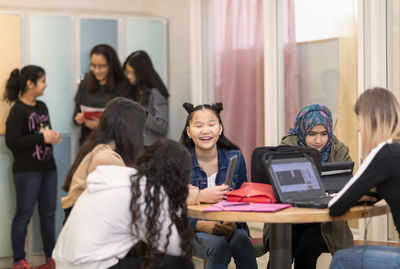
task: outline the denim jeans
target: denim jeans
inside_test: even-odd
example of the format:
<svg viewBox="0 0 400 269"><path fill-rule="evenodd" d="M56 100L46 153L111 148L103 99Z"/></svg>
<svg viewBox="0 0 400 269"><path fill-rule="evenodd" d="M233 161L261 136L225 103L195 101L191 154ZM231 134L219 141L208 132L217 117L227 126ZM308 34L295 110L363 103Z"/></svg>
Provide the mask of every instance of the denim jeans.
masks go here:
<svg viewBox="0 0 400 269"><path fill-rule="evenodd" d="M41 172L26 172L14 173L14 181L16 193L16 212L13 218L11 236L15 263L25 257L25 253L24 248L28 223L33 213L36 201L38 201L38 208L40 219L40 227L44 249L46 257L51 257L52 252L55 245L55 215L57 200L57 174L56 170Z"/></svg>
<svg viewBox="0 0 400 269"><path fill-rule="evenodd" d="M219 236L201 232L197 232L196 236L200 239L200 243L194 238L195 255L200 258L208 260L206 269L226 269L232 257L233 257L237 268L243 269L246 268L257 268L257 264L254 249L248 236L245 230L241 229L236 229L233 233L231 237Z"/></svg>
<svg viewBox="0 0 400 269"><path fill-rule="evenodd" d="M400 248L394 247L373 246L369 246L357 246L350 248L340 250L335 253L331 262L330 269L391 269L400 268Z"/></svg>

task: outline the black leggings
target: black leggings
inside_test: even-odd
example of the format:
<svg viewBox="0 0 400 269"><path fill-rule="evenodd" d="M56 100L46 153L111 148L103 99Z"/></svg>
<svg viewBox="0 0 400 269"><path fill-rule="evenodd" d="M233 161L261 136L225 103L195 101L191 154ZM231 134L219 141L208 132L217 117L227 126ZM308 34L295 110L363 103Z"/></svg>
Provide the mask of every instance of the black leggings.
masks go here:
<svg viewBox="0 0 400 269"><path fill-rule="evenodd" d="M315 269L318 258L321 254L328 251L327 247L321 234L321 223L308 223L306 224L296 224L292 225L292 259L294 259L295 269Z"/></svg>
<svg viewBox="0 0 400 269"><path fill-rule="evenodd" d="M152 268L153 269L167 269L174 268L179 269L194 268L193 264L189 261L190 262L192 266L185 265L185 260L184 258L179 256L165 255L165 257L162 265L160 267L161 256L162 258L161 254L156 254L155 257L155 263ZM140 268L140 265L144 257L140 256L129 256L129 255L119 261L119 263L109 268L110 269L123 269Z"/></svg>

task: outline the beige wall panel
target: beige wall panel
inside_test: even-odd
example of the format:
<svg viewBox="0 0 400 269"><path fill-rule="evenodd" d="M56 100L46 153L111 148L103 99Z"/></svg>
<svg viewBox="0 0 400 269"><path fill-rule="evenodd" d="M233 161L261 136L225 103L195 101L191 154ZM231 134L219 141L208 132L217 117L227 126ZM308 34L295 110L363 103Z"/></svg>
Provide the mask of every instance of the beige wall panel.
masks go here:
<svg viewBox="0 0 400 269"><path fill-rule="evenodd" d="M5 87L5 83L12 69L20 67L20 60L21 48L20 41L21 37L20 30L20 16L16 15L12 15L0 14L0 34L3 38L3 42L0 43L0 57L1 61L0 66L0 95L1 99L0 104L0 134L4 134L5 128L5 121L8 115L9 110L10 106L4 101L3 102L3 98Z"/></svg>

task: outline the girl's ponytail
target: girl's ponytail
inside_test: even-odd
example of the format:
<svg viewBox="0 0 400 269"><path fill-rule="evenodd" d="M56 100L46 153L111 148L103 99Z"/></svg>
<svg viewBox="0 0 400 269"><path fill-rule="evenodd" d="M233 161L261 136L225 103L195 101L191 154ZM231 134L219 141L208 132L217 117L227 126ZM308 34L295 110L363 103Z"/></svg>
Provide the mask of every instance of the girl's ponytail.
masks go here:
<svg viewBox="0 0 400 269"><path fill-rule="evenodd" d="M19 71L18 69L14 69L11 73L9 78L6 83L5 93L4 94L3 99L10 104L18 100L19 96L25 92L28 80L32 82L36 85L38 79L39 79L46 74L43 68L38 66L32 65L28 65L24 67Z"/></svg>
<svg viewBox="0 0 400 269"><path fill-rule="evenodd" d="M6 86L3 99L7 102L11 104L11 103L16 101L17 100L22 89L21 90L20 81L20 74L19 69L15 68L10 74L10 76L6 83Z"/></svg>

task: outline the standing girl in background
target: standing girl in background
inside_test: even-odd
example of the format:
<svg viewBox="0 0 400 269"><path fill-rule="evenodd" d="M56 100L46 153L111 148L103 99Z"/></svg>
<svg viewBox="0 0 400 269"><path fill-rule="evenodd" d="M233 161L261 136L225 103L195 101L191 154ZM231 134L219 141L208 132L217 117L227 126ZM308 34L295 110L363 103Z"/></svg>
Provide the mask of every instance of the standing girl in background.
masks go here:
<svg viewBox="0 0 400 269"><path fill-rule="evenodd" d="M27 269L31 268L25 259L24 247L28 223L33 213L36 201L38 202L42 240L47 262L51 262L51 256L55 243L55 217L57 189L57 177L52 144L61 143L61 137L59 133L51 129L49 114L45 103L35 98L42 96L47 85L45 72L43 68L32 65L28 65L20 70L16 69L12 71L6 85L4 100L10 103L15 102L7 118L5 138L7 147L12 151L14 159L12 168L16 194L16 212L13 219L11 235L14 261L13 269Z"/></svg>
<svg viewBox="0 0 400 269"><path fill-rule="evenodd" d="M168 132L168 99L169 95L166 87L155 70L148 54L144 51L136 51L128 56L123 66L125 74L129 82L129 91L125 93L125 96L141 104L145 108L147 116L145 128L145 133L144 142L146 146L158 139L166 137Z"/></svg>
<svg viewBox="0 0 400 269"><path fill-rule="evenodd" d="M229 187L233 189L238 189L243 183L247 181L247 172L244 158L238 147L225 137L223 130L223 125L219 114L223 110L222 103L217 103L213 105L201 105L194 107L192 104L186 103L183 106L189 114L181 137L180 142L187 147L192 154L192 172L191 184L200 189L199 198L199 202L214 203L222 200ZM194 229L199 240L194 240L195 254L197 257L208 260L206 269L219 268L227 268L233 256L237 268L257 268L257 264L253 247L249 237L248 228L245 223L236 223L211 221L191 219L190 224ZM230 157L237 155L238 157L231 186L227 186L223 184L227 171Z"/></svg>
<svg viewBox="0 0 400 269"><path fill-rule="evenodd" d="M140 154L143 149L143 133L145 121L145 111L138 103L123 97L116 97L108 103L101 117L98 125L89 136L86 141L82 146L79 152L67 174L63 188L64 191L68 192L67 196L61 198L61 204L65 213L65 222L75 203L78 198L87 186L87 175L92 172L100 165L111 165L122 166L133 163L133 160Z"/></svg>
<svg viewBox="0 0 400 269"><path fill-rule="evenodd" d="M76 105L74 115L74 120L76 124L81 125L81 136L79 141L81 146L88 135L98 124L99 118L95 117L91 118L86 118L81 110L81 105L97 108L104 108L107 102L118 96L122 96L121 82L123 79L123 74L117 54L111 46L104 44L98 44L90 51L90 57L91 61L90 66L90 70L80 84L77 92L75 98Z"/></svg>

